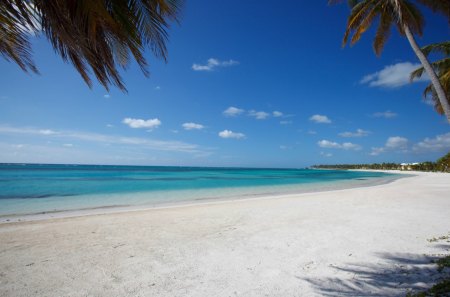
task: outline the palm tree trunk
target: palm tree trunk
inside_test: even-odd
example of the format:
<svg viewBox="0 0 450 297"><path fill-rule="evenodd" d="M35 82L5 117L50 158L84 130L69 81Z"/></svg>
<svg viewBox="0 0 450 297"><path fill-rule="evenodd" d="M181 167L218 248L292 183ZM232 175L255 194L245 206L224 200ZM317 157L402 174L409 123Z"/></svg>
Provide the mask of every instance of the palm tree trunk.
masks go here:
<svg viewBox="0 0 450 297"><path fill-rule="evenodd" d="M403 28L407 38L416 55L420 61L430 78L433 86L435 90L440 102L448 122L450 123L450 105L444 90L437 76L427 58L423 53L417 44L413 35L407 25L404 25Z"/></svg>

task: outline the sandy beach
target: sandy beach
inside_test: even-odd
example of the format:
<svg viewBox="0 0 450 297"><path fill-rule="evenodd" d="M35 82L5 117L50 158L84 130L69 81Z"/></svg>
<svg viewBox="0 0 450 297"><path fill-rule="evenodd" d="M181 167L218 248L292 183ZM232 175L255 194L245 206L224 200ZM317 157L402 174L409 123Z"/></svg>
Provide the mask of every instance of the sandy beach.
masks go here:
<svg viewBox="0 0 450 297"><path fill-rule="evenodd" d="M0 296L404 296L407 289L425 288L439 277L431 261L438 256L450 253L448 240L432 241L426 240L450 234L450 175L438 173L417 173L412 177L399 179L389 184L335 191L282 196L204 204L4 224L0 224Z"/></svg>

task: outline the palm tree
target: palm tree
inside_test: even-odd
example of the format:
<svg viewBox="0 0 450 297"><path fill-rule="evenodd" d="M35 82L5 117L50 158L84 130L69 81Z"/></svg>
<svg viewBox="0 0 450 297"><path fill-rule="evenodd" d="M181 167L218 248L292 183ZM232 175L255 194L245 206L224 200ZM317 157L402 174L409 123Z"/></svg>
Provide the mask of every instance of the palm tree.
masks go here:
<svg viewBox="0 0 450 297"><path fill-rule="evenodd" d="M71 62L87 84L91 87L92 83L90 76L91 71L99 81L108 91L112 84L126 92L125 86L119 73L118 66L126 70L132 56L145 75L149 75L147 63L143 53L147 45L156 56L167 61L167 50L166 46L167 34L166 30L169 26L170 21L177 21L182 0L0 0L0 53L6 59L14 62L25 71L38 72L32 58L31 45L29 39L30 35L43 35L49 40L55 51L66 61Z"/></svg>
<svg viewBox="0 0 450 297"><path fill-rule="evenodd" d="M444 113L450 124L450 105L445 92L437 76L424 53L420 49L413 35L423 35L424 18L418 8L409 0L350 0L349 3L352 9L348 19L347 26L342 45L346 45L351 35L350 44L353 45L358 41L363 33L367 31L375 19L380 18L373 45L375 53L379 56L390 34L390 30L392 26L396 27L401 36L406 36L410 44L429 76ZM416 1L431 8L434 12L438 12L443 14L450 19L450 1L446 0L418 0ZM342 2L342 0L329 0L329 3L333 3Z"/></svg>
<svg viewBox="0 0 450 297"><path fill-rule="evenodd" d="M440 53L446 57L431 64L438 76L441 84L447 94L450 94L450 42L448 41L446 42L438 43L429 45L421 49L423 53L427 56L431 53ZM425 89L423 93L424 98L430 97L434 106L435 110L440 114L445 114L436 93L434 86L430 83ZM425 68L421 67L412 72L410 77L411 81L422 76Z"/></svg>
<svg viewBox="0 0 450 297"><path fill-rule="evenodd" d="M450 152L444 156L437 160L437 165L439 169L440 170L446 172L450 172Z"/></svg>

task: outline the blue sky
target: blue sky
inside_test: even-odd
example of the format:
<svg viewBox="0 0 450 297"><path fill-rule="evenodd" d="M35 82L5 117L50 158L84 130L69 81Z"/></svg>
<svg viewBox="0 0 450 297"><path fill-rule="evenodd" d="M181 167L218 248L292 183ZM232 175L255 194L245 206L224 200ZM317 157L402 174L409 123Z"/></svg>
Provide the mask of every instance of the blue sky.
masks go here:
<svg viewBox="0 0 450 297"><path fill-rule="evenodd" d="M169 32L169 60L167 65L147 52L151 75L147 79L133 63L123 74L128 93L113 88L109 93L97 83L90 90L75 70L56 56L45 38L33 38L34 58L41 75L24 74L16 65L0 59L2 78L0 82L0 162L166 165L277 167L301 167L317 164L392 162L409 162L434 160L450 150L450 126L421 97L426 81L409 83L405 79L418 62L407 41L394 30L380 58L375 56L372 49L373 30L365 34L360 42L352 47L340 48L348 11L346 5L328 6L325 1L311 1L306 5L296 1L288 1L279 6L270 1L223 1L192 1L185 2L180 26L174 25ZM420 45L447 40L450 32L448 25L442 17L426 12L426 26L423 38L417 39Z"/></svg>

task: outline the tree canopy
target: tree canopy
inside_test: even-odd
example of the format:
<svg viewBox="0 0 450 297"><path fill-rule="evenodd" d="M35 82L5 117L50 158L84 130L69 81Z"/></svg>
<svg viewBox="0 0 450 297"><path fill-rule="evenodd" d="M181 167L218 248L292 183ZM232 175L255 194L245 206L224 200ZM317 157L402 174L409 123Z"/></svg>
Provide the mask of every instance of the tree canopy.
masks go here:
<svg viewBox="0 0 450 297"><path fill-rule="evenodd" d="M39 72L32 58L32 50L30 40L30 35L44 35L49 41L57 54L61 56L63 60L71 62L87 84L92 87L92 73L108 91L111 84L123 90L127 90L119 73L118 67L125 69L129 64L131 57L135 59L145 76L149 75L148 64L144 56L144 51L146 47L150 48L156 57L166 60L167 56L166 42L168 37L167 32L171 21L178 21L182 0L176 0L0 0L0 52L6 59L14 62L25 71Z"/></svg>
<svg viewBox="0 0 450 297"><path fill-rule="evenodd" d="M448 94L450 94L450 41L440 43L432 44L422 48L423 53L428 56L431 53L436 53L441 54L445 57L430 64L435 71L438 76L442 86L447 94L447 100L450 102ZM434 88L433 84L429 83L424 90L423 95L425 99L430 98L433 105L436 111L440 114L444 114L444 111ZM424 73L424 69L425 68L421 67L411 73L411 80L414 80L416 78L420 78Z"/></svg>

